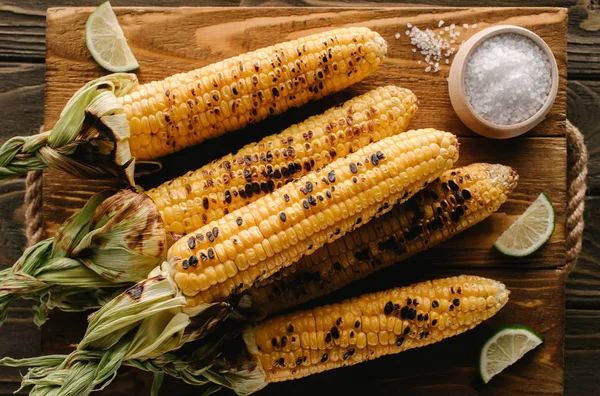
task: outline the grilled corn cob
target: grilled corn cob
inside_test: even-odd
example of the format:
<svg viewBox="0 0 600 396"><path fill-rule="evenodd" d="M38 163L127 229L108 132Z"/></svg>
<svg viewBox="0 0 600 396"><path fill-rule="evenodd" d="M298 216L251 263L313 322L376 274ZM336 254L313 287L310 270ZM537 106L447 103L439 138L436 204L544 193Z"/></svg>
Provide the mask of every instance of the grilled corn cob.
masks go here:
<svg viewBox="0 0 600 396"><path fill-rule="evenodd" d="M350 27L319 33L254 51L188 72L174 75L163 80L139 85L134 74L115 74L90 82L75 95L67 105L53 131L26 138L18 137L10 140L0 150L0 180L16 176L29 170L40 169L50 166L82 176L95 176L108 172L124 172L129 182L133 183L133 159L146 160L155 159L266 118L346 88L373 73L382 62L387 50L387 44L379 34L363 27ZM107 156L117 165L117 170L110 166ZM93 141L92 145L79 146L87 141Z"/></svg>
<svg viewBox="0 0 600 396"><path fill-rule="evenodd" d="M165 258L171 234L182 235L260 198L293 179L325 165L368 144L404 131L417 110L416 96L408 90L392 86L386 86L367 92L323 113L291 127L278 134L267 137L232 154L142 194L124 190L103 201L98 196L91 199L76 220L66 222L54 240L47 240L26 253L12 268L0 273L0 318L5 318L7 305L18 296L35 297L43 301L40 307L58 307L68 310L81 310L98 306L96 288L102 288L113 294L124 288L127 283L140 280ZM119 229L115 244L128 255L114 259L115 251L108 248L98 233L109 235L115 227ZM70 281L74 277L79 278L82 291L75 294L76 286ZM77 261L79 252L85 252L84 265ZM36 315L36 324L44 323L45 315ZM65 277L57 277L55 267L61 268ZM69 261L69 272L59 258ZM82 271L90 282L82 282ZM82 238L93 233L95 238ZM92 295L83 299L82 293ZM124 242L121 233L128 235ZM94 256L89 253L97 247ZM31 282L31 276L35 276L36 282Z"/></svg>
<svg viewBox="0 0 600 396"><path fill-rule="evenodd" d="M275 190L290 181L314 169L321 168L336 159L361 148L368 144L404 131L417 110L417 98L411 91L393 86L388 86L375 89L346 102L341 106L330 109L321 115L314 116L275 135L269 136L254 144L249 144L236 153L228 155L201 168L146 192L156 205L167 231L177 234L188 233Z"/></svg>
<svg viewBox="0 0 600 396"><path fill-rule="evenodd" d="M405 201L452 166L459 156L455 135L431 129L424 129L393 136L371 144L291 183L258 200L200 228L193 233L177 241L168 251L169 271L191 306L227 299L234 293L242 291L297 261L304 255L310 255L326 243L334 241L353 229L390 210L395 203Z"/></svg>
<svg viewBox="0 0 600 396"><path fill-rule="evenodd" d="M426 128L393 136L367 146L301 178L248 205L202 227L192 234L180 239L169 249L167 262L150 273L148 279L138 283L102 307L91 319L84 337L70 356L48 360L42 358L28 359L27 364L45 366L37 370L31 370L23 382L35 385L34 394L87 394L100 384L106 384L122 363L134 360L137 367L147 367L145 362L179 348L189 342L204 338L230 312L226 301L236 292L242 292L256 282L291 264L305 254L310 254L328 242L334 241L349 231L388 211L395 202L403 202L451 167L458 157L458 144L453 134ZM22 364L6 358L3 364ZM58 382L51 379L58 375L62 379Z"/></svg>
<svg viewBox="0 0 600 396"><path fill-rule="evenodd" d="M479 222L498 210L515 188L519 177L513 169L504 165L479 163L460 168L446 171L441 177L416 194L402 205L395 206L389 213L374 220L369 224L321 248L313 254L305 257L244 293L251 298L251 304L258 315L270 314L286 308L295 306L314 298L328 294L354 281L365 277L376 271L401 261L417 253L430 248Z"/></svg>
<svg viewBox="0 0 600 396"><path fill-rule="evenodd" d="M272 115L279 114L291 107L299 107L311 100L317 99L345 88L373 73L381 63L386 52L386 43L379 35L367 28L355 27L334 30L316 34L285 43L275 45L216 63L191 72L174 75L162 81L148 83L137 87L130 93L120 98L130 124L131 132L130 143L132 155L141 159L157 158L230 131L238 129Z"/></svg>
<svg viewBox="0 0 600 396"><path fill-rule="evenodd" d="M257 325L245 337L249 351L257 356L264 373L265 382L269 383L295 379L335 368L352 365L382 356L428 345L467 331L496 314L508 301L509 292L502 283L481 277L466 275L420 283L410 286L369 294L306 311L275 317Z"/></svg>

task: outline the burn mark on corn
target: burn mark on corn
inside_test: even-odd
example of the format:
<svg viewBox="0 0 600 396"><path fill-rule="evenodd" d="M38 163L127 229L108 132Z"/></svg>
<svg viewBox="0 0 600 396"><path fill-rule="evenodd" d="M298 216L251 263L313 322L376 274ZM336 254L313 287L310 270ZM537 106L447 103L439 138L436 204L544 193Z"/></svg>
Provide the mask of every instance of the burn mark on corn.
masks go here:
<svg viewBox="0 0 600 396"><path fill-rule="evenodd" d="M398 346L398 347L402 345L404 341L404 338L400 336L398 336L396 342L396 346Z"/></svg>
<svg viewBox="0 0 600 396"><path fill-rule="evenodd" d="M206 236L207 238L210 242L214 242L215 239L213 233L211 231L207 231L209 232L206 232Z"/></svg>
<svg viewBox="0 0 600 396"><path fill-rule="evenodd" d="M433 308L437 308L439 306L439 302L437 300L433 300L432 302L432 306Z"/></svg>
<svg viewBox="0 0 600 396"><path fill-rule="evenodd" d="M330 332L334 339L339 339L340 335L338 328L334 326L334 327L331 328Z"/></svg>
<svg viewBox="0 0 600 396"><path fill-rule="evenodd" d="M327 362L328 358L328 354L326 353L325 352L322 356L321 361L323 363Z"/></svg>
<svg viewBox="0 0 600 396"><path fill-rule="evenodd" d="M192 235L188 240L188 245L189 249L194 249L196 244L196 240Z"/></svg>
<svg viewBox="0 0 600 396"><path fill-rule="evenodd" d="M243 219L240 217L239 216L236 220L236 222L238 226L242 226L243 223Z"/></svg>
<svg viewBox="0 0 600 396"><path fill-rule="evenodd" d="M207 252L210 259L214 259L215 257L214 249L213 248L209 248Z"/></svg>
<svg viewBox="0 0 600 396"><path fill-rule="evenodd" d="M417 311L413 308L409 308L407 314L407 318L410 320L414 320L416 316Z"/></svg>
<svg viewBox="0 0 600 396"><path fill-rule="evenodd" d="M193 267L196 267L197 263L198 265L198 260L197 256L193 255L189 257L188 262L189 260L189 265Z"/></svg>
<svg viewBox="0 0 600 396"><path fill-rule="evenodd" d="M385 304L384 309L384 314L387 315L391 314L393 311L394 307L392 301L389 301Z"/></svg>
<svg viewBox="0 0 600 396"><path fill-rule="evenodd" d="M350 170L353 174L356 174L358 171L357 165L353 162L351 162L349 166Z"/></svg>
<svg viewBox="0 0 600 396"><path fill-rule="evenodd" d="M183 259L181 264L183 269L186 270L190 267L189 266L188 260Z"/></svg>

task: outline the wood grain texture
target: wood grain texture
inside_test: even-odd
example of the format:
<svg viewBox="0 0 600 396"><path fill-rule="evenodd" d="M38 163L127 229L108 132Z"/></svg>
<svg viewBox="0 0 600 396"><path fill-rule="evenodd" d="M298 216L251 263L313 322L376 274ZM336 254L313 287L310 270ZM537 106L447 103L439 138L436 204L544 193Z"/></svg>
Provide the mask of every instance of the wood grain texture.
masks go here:
<svg viewBox="0 0 600 396"><path fill-rule="evenodd" d="M576 81L569 81L568 88L568 110L569 118L573 124L577 126L584 135L589 157L587 182L590 195L600 195L600 91L600 81Z"/></svg>
<svg viewBox="0 0 600 396"><path fill-rule="evenodd" d="M568 308L581 309L600 308L600 221L600 197L594 196L586 199L585 206L586 204L585 215L586 227L583 239L583 248L576 266L569 276L567 283L568 290L566 303Z"/></svg>
<svg viewBox="0 0 600 396"><path fill-rule="evenodd" d="M600 312L596 309L591 310L579 309L568 309L566 315L565 361L565 367L568 368L565 372L565 394L576 396L585 396L597 394L600 384L600 328L598 324L600 321Z"/></svg>

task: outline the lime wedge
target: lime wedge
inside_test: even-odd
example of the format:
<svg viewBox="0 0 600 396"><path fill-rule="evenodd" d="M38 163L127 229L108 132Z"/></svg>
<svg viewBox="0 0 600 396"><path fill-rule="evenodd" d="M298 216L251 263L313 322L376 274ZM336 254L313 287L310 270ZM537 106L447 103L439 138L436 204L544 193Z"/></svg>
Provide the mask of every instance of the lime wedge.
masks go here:
<svg viewBox="0 0 600 396"><path fill-rule="evenodd" d="M139 65L127 43L127 41L109 2L107 1L98 7L89 17L86 23L86 44L95 61L100 65L106 69L113 72L127 72L139 68Z"/></svg>
<svg viewBox="0 0 600 396"><path fill-rule="evenodd" d="M517 257L526 256L534 252L542 246L551 236L554 230L555 224L555 214L551 203L546 194L542 193L526 210L498 239L493 246L504 254Z"/></svg>
<svg viewBox="0 0 600 396"><path fill-rule="evenodd" d="M501 328L485 343L480 352L479 368L481 377L484 383L488 383L494 376L523 357L527 353L543 343L543 339L532 330L524 326L518 325L509 325Z"/></svg>

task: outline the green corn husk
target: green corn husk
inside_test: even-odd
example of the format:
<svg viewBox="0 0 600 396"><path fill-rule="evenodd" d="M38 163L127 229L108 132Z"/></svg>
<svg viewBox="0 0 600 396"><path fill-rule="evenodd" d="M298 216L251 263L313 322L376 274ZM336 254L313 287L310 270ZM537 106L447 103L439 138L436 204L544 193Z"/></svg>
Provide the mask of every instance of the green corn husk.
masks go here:
<svg viewBox="0 0 600 396"><path fill-rule="evenodd" d="M31 136L19 136L9 139L0 149L0 183L30 171L52 168L66 172L79 177L90 178L109 175L117 175L133 186L135 162L131 155L129 147L130 129L124 110L117 97L127 93L139 83L135 74L115 73L91 81L76 92L66 105L52 130Z"/></svg>
<svg viewBox="0 0 600 396"><path fill-rule="evenodd" d="M163 368L170 365L169 373L200 377L200 372L192 370L184 361L168 353L180 348L187 343L196 342L205 338L232 313L227 303L210 303L189 309L185 308L186 302L168 272L163 272L159 266L147 279L133 286L105 305L91 316L87 332L75 351L69 355L57 355L17 360L6 358L0 360L0 365L16 367L31 367L22 380L22 387L32 386L31 395L85 395L108 386L121 365L126 364L158 373L156 388L160 385ZM215 348L207 348L204 353L208 356L214 354L214 349L221 343L216 343Z"/></svg>
<svg viewBox="0 0 600 396"><path fill-rule="evenodd" d="M48 310L56 308L66 311L79 311L102 306L130 285L142 279L165 258L167 249L166 233L160 216L151 198L125 189L114 195L107 192L94 195L83 208L65 222L54 238L49 238L27 249L21 258L11 267L0 272L0 326L6 318L8 306L17 297L37 300L40 304L34 308L34 321L39 327L45 322Z"/></svg>

